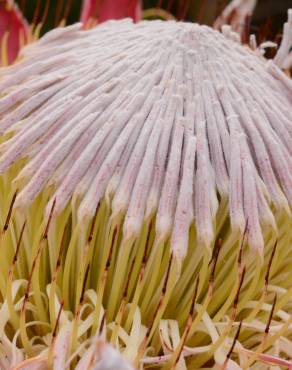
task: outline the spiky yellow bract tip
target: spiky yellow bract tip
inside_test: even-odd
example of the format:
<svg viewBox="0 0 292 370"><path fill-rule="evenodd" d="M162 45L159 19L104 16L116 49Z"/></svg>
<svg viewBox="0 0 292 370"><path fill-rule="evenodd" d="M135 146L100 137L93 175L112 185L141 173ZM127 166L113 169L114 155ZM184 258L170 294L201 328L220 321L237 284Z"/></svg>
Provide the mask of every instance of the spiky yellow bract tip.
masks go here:
<svg viewBox="0 0 292 370"><path fill-rule="evenodd" d="M0 367L4 369L145 369L156 366L162 369L192 369L207 368L232 369L265 368L266 364L291 367L291 298L292 294L291 219L290 205L292 200L291 155L292 142L291 82L278 68L239 43L230 30L223 35L207 27L194 24L155 21L136 24L126 20L105 23L91 30L83 30L80 24L55 30L22 50L22 60L0 72L0 129L1 133L0 180L0 257Z"/></svg>

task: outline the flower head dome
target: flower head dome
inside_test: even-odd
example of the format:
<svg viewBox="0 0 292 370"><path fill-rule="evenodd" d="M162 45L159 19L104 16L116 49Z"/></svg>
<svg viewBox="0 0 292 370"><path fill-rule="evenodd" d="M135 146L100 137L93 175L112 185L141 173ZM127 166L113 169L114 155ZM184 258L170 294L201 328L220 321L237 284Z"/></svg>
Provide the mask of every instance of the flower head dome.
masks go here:
<svg viewBox="0 0 292 370"><path fill-rule="evenodd" d="M275 65L240 44L235 33L226 28L223 35L205 26L178 22L146 21L135 24L127 20L107 22L86 32L78 24L52 31L36 42L23 48L19 63L0 70L0 129L2 136L0 152L2 215L2 253L6 258L0 286L2 309L9 313L1 334L14 339L10 344L19 355L43 359L44 369L51 362L60 368L87 361L101 335L115 346L132 365L142 367L157 363L172 369L198 368L211 362L224 367L250 366L256 361L280 361L274 351L280 340L269 333L283 330L290 319L288 312L291 306L288 279L292 262L289 252L291 243L292 161L292 83ZM55 363L59 347L63 349L61 362ZM272 321L278 311L279 321ZM275 293L281 296L277 304Z"/></svg>

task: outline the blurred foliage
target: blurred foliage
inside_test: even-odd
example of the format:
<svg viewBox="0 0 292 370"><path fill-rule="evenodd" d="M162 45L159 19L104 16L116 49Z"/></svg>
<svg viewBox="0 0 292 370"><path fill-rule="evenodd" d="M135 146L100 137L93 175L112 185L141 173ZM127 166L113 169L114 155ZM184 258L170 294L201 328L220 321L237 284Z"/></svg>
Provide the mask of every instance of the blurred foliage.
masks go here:
<svg viewBox="0 0 292 370"><path fill-rule="evenodd" d="M43 25L42 33L44 33L51 29L56 27L60 23L63 18L66 18L68 25L78 21L80 16L81 8L82 4L82 0L17 0L17 2L24 15L30 24L34 23L35 24L40 22L45 18L44 27Z"/></svg>
<svg viewBox="0 0 292 370"><path fill-rule="evenodd" d="M165 18L173 16L179 19L211 25L230 0L143 0L143 9L151 9L150 13L145 11L146 18ZM40 22L47 8L46 20L42 31L43 33L53 28L58 25L62 18L66 18L68 25L79 20L82 4L82 0L17 0L19 6L30 23ZM250 24L250 32L257 35L258 41L271 40L277 40L282 30L283 24L287 17L287 10L292 0L260 0L254 14ZM161 7L163 11L156 11Z"/></svg>

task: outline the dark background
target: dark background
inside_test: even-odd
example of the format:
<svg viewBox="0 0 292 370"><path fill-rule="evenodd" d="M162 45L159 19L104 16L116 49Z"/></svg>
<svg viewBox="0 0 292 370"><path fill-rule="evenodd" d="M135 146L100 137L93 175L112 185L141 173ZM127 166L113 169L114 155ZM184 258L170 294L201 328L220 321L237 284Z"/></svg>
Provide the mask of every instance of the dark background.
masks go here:
<svg viewBox="0 0 292 370"><path fill-rule="evenodd" d="M79 20L82 0L17 0L19 6L31 24L35 19L38 22L42 19L46 6L48 9L46 20L42 31L43 33L56 26L64 15L66 14L67 24L73 23ZM259 42L266 40L278 40L281 34L283 25L287 18L287 9L292 6L292 0L260 0L251 21L250 28L250 32L256 34ZM184 17L185 20L194 22L203 23L211 25L229 0L189 0L188 10ZM162 1L154 0L143 0L143 9L154 8L160 3L163 8L172 14L177 17L183 0L166 0Z"/></svg>

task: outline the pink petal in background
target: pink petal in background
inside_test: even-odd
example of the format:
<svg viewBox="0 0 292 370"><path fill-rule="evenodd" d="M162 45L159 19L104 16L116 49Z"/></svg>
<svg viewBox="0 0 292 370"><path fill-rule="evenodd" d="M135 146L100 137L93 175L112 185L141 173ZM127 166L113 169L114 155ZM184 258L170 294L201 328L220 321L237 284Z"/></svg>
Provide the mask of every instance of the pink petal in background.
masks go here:
<svg viewBox="0 0 292 370"><path fill-rule="evenodd" d="M141 16L141 4L140 0L84 0L81 15L81 20L85 25L89 19L98 19L99 23L110 19L119 19L129 17L136 21L140 20Z"/></svg>
<svg viewBox="0 0 292 370"><path fill-rule="evenodd" d="M0 42L1 50L7 46L7 61L1 60L2 56L0 53L0 65L6 63L6 62L11 63L16 59L21 44L20 40L25 41L27 36L28 29L28 25L22 16L21 12L12 0L0 0ZM5 39L6 37L8 37L6 42Z"/></svg>

